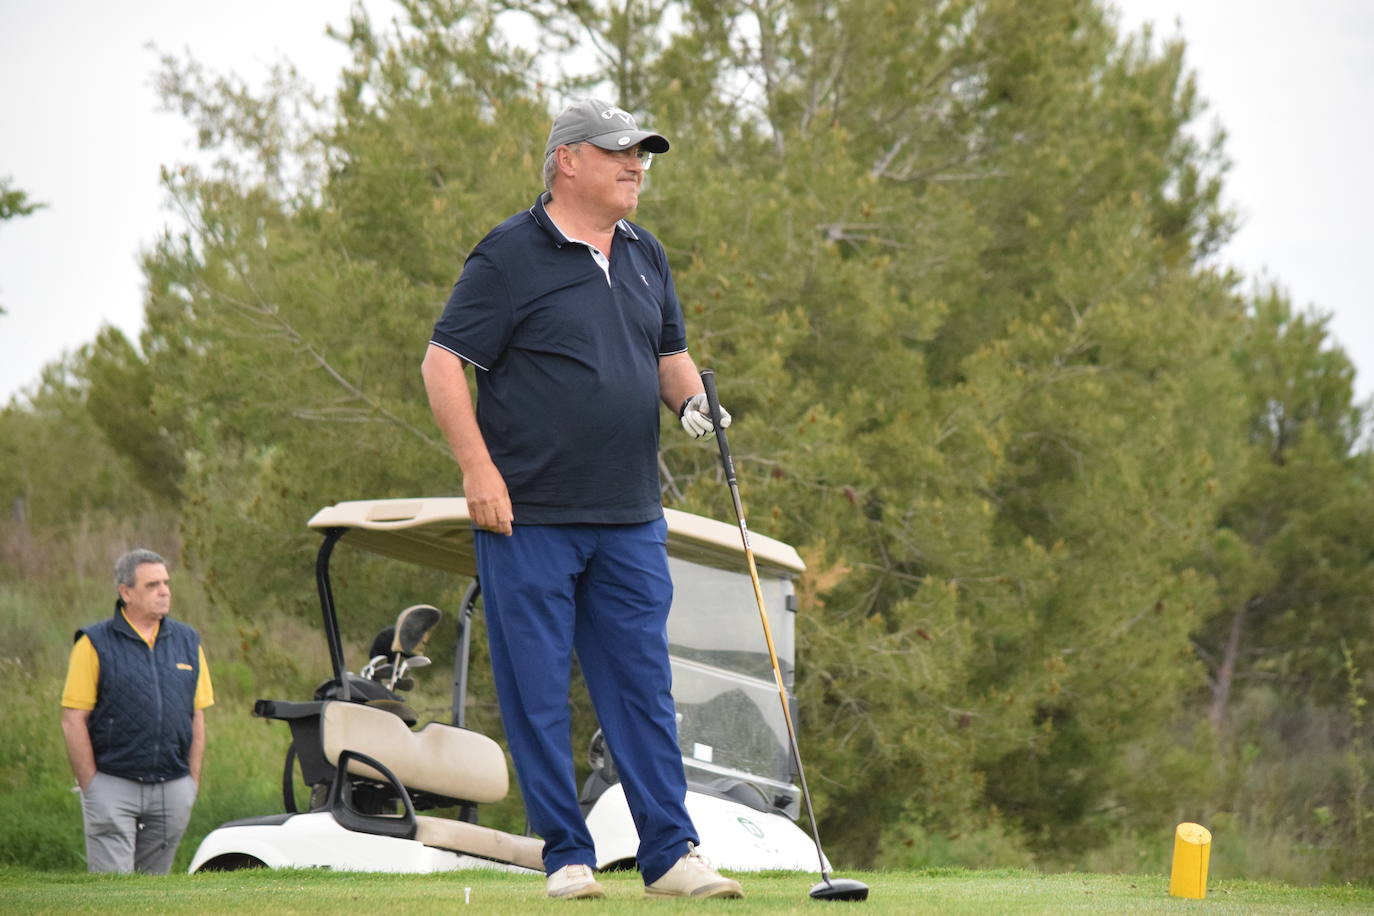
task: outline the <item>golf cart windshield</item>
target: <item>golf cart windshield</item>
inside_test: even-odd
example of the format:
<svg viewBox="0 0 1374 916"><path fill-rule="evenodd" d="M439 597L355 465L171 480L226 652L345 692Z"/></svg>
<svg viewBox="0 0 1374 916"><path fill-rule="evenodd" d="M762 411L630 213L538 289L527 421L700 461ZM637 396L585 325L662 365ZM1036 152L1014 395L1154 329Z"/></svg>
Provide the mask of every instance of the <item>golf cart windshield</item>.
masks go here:
<svg viewBox="0 0 1374 916"><path fill-rule="evenodd" d="M752 786L771 807L779 797L794 798L786 728L749 578L744 572L721 569L677 557L669 558L675 595L668 625L673 675L673 692L679 716L679 739L689 781L720 790L742 783ZM760 579L785 685L791 693L794 634L791 579L765 573Z"/></svg>

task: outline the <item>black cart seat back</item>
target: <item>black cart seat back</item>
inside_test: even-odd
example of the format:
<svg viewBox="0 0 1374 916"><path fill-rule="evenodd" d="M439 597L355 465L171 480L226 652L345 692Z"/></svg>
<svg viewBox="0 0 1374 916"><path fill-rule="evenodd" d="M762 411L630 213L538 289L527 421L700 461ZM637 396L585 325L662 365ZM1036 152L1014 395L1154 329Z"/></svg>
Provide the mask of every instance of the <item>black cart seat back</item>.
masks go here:
<svg viewBox="0 0 1374 916"><path fill-rule="evenodd" d="M340 755L345 750L373 757L382 762L408 790L432 793L480 805L504 800L510 785L504 752L494 740L478 732L434 722L412 732L399 717L383 710L350 702L326 701L319 715L323 755L331 766L337 766ZM347 772L364 778L386 781L382 774L358 759L348 761Z"/></svg>

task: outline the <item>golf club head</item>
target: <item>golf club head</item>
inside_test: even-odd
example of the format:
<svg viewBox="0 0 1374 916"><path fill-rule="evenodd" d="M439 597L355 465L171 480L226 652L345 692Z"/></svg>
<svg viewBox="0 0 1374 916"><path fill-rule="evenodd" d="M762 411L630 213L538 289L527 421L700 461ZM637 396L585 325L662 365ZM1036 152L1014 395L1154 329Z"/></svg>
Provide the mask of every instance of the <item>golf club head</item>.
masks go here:
<svg viewBox="0 0 1374 916"><path fill-rule="evenodd" d="M413 690L414 686L414 682L412 678L408 677L399 677L391 690L408 691Z"/></svg>
<svg viewBox="0 0 1374 916"><path fill-rule="evenodd" d="M809 892L810 898L818 900L855 902L864 901L868 898L869 889L866 884L853 879L825 877L826 879L812 887Z"/></svg>
<svg viewBox="0 0 1374 916"><path fill-rule="evenodd" d="M403 660L406 670L425 667L431 664L431 659L423 655L415 655Z"/></svg>
<svg viewBox="0 0 1374 916"><path fill-rule="evenodd" d="M428 605L414 605L401 611L397 618L391 651L411 655L416 652L427 636L429 632L442 616L438 609Z"/></svg>
<svg viewBox="0 0 1374 916"><path fill-rule="evenodd" d="M372 657L360 673L360 677L373 680L380 680L382 676L377 673L378 667L385 663L388 658L384 655L380 654Z"/></svg>
<svg viewBox="0 0 1374 916"><path fill-rule="evenodd" d="M391 653L391 647L395 639L395 625L388 625L375 635L368 652L369 657L374 658L378 656L389 657Z"/></svg>

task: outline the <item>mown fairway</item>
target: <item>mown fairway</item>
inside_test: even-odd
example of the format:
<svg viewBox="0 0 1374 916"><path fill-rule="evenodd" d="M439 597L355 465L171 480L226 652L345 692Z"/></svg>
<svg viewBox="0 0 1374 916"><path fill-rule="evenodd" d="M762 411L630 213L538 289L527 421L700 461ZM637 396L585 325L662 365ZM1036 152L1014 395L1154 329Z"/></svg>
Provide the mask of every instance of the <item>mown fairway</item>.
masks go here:
<svg viewBox="0 0 1374 916"><path fill-rule="evenodd" d="M629 873L603 876L610 897L606 901L554 902L543 898L542 880L491 872L418 876L270 871L166 877L60 874L9 869L0 871L0 896L8 913L144 912L171 913L419 913L464 908L465 888L469 888L472 912L519 913L554 912L639 913L650 907L655 911L729 911L736 914L858 910L869 913L1058 913L1063 911L1193 913L1374 912L1374 889L1330 886L1305 888L1253 882L1216 881L1203 902L1169 898L1166 877L1075 874L1046 875L1023 871L961 871L846 873L872 886L869 902L857 904L815 902L806 896L814 877L789 873L747 876L745 901L644 901L637 876Z"/></svg>

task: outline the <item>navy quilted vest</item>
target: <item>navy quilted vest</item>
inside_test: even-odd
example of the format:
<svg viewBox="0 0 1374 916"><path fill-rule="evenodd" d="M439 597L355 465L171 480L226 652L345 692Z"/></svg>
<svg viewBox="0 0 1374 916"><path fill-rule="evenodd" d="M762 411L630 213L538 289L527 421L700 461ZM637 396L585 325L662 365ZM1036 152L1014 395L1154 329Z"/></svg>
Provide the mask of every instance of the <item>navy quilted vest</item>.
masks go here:
<svg viewBox="0 0 1374 916"><path fill-rule="evenodd" d="M76 632L90 637L100 660L97 700L88 722L97 771L141 782L163 782L188 775L195 693L199 675L199 635L192 627L164 617L152 649L117 610L115 616Z"/></svg>

